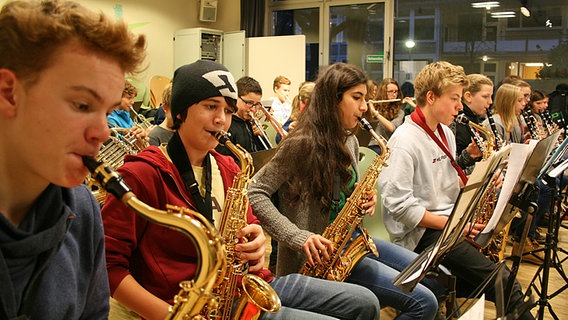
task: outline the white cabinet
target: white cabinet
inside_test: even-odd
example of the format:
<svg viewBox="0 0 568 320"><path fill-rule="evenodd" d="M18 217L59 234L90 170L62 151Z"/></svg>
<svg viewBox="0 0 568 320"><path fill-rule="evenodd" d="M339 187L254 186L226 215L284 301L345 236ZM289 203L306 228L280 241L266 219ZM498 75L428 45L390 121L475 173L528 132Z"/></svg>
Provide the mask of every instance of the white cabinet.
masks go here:
<svg viewBox="0 0 568 320"><path fill-rule="evenodd" d="M244 76L245 66L245 31L225 32L219 30L203 28L190 28L176 31L174 34L174 70L183 65L191 63L201 59L214 61L225 65L233 75L237 79Z"/></svg>

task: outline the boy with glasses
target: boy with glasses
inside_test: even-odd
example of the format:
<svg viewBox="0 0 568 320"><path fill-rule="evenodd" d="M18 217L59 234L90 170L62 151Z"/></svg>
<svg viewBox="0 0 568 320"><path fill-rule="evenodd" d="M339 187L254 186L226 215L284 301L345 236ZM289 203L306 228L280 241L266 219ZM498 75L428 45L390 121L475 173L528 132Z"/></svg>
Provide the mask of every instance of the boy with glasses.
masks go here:
<svg viewBox="0 0 568 320"><path fill-rule="evenodd" d="M258 81L245 75L236 82L238 93L237 106L238 110L232 115L232 120L231 125L228 131L230 134L230 140L235 144L239 144L250 153L266 150L270 148L269 144L264 139L260 128L254 124L254 115L261 104L262 93L262 89ZM232 156L237 161L239 160L224 146L220 145L215 149L222 154Z"/></svg>

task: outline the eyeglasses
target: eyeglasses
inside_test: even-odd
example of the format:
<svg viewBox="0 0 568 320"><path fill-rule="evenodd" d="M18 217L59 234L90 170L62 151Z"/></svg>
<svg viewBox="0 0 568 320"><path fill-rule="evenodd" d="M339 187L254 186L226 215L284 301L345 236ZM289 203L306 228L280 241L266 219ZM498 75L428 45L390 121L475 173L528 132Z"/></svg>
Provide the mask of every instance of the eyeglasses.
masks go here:
<svg viewBox="0 0 568 320"><path fill-rule="evenodd" d="M399 91L397 90L387 90L387 92L386 90L387 94L398 94Z"/></svg>
<svg viewBox="0 0 568 320"><path fill-rule="evenodd" d="M525 99L530 100L531 96L531 94L527 94L529 93L525 94L524 95Z"/></svg>
<svg viewBox="0 0 568 320"><path fill-rule="evenodd" d="M254 107L258 107L262 105L262 103L260 102L254 103L256 102L245 100L241 97L238 98L242 100L240 101L242 101L247 105L252 108Z"/></svg>

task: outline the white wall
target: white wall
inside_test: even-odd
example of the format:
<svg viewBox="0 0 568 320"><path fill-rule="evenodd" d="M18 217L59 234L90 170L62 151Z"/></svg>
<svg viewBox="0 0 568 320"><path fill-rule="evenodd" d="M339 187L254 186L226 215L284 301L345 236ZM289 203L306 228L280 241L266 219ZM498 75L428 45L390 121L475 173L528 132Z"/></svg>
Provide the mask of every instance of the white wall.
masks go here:
<svg viewBox="0 0 568 320"><path fill-rule="evenodd" d="M252 37L246 39L246 59L247 63L245 73L254 78L260 83L263 90L263 100L274 97L273 82L276 76L282 75L288 78L291 82L289 99L292 100L295 95L297 95L300 84L305 81L305 45L306 41L304 35L291 35L288 36Z"/></svg>
<svg viewBox="0 0 568 320"><path fill-rule="evenodd" d="M75 0L93 10L101 11L112 17L116 17L115 9L119 4L122 8L122 16L131 27L133 32L145 34L147 38L148 69L137 77L147 83L149 78L153 75L163 75L171 78L173 74L173 35L176 30L197 27L203 27L228 31L240 30L240 1L230 0L220 0L217 15L217 22L211 23L199 22L198 17L199 0L124 0L120 1L106 0ZM7 0L0 0L0 5L5 4Z"/></svg>

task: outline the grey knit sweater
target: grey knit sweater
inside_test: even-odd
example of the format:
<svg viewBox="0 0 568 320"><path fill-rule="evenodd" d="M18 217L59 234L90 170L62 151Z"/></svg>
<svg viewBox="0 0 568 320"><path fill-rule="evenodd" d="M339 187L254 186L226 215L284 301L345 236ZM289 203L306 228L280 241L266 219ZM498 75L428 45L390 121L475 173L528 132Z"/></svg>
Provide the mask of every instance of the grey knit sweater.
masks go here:
<svg viewBox="0 0 568 320"><path fill-rule="evenodd" d="M249 185L249 200L254 213L259 219L263 228L278 242L278 254L276 275L281 276L298 272L306 259L301 247L311 234L321 234L329 222L329 216L320 214L321 204L318 200L309 201L306 205L300 204L296 207L291 206L290 202L287 198L289 173L287 165L293 161L302 161L302 159L292 158L292 153L282 146L276 153L273 159L269 162L253 177L255 181ZM356 172L358 172L358 162L359 146L356 138L354 135L347 137L346 146L350 152ZM280 211L275 207L269 197L278 192ZM288 137L292 139L286 146L299 145L294 139L306 139L310 137ZM308 175L305 179L312 179Z"/></svg>

